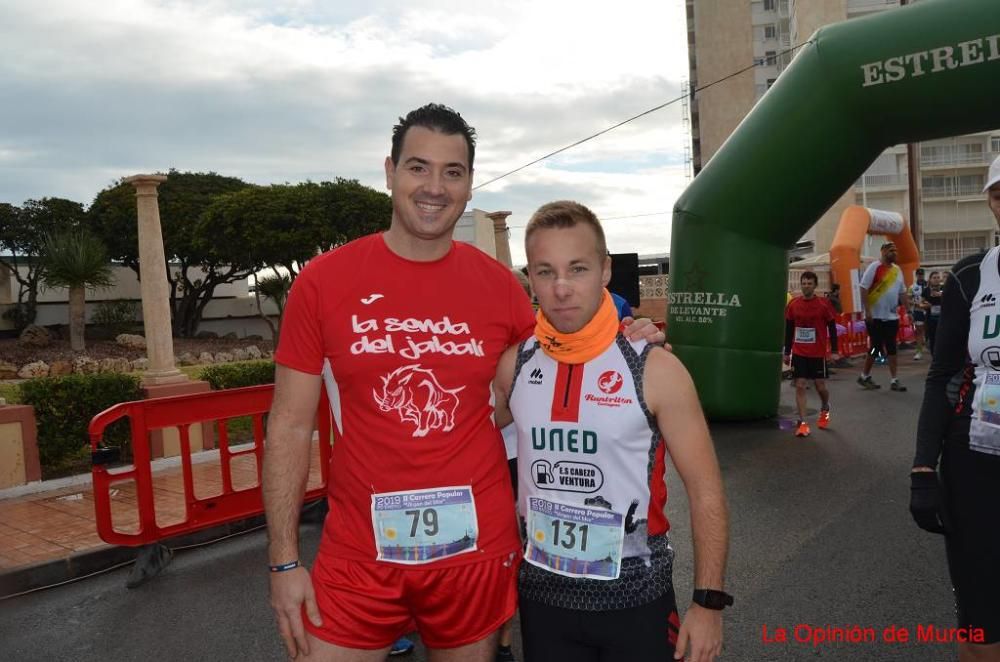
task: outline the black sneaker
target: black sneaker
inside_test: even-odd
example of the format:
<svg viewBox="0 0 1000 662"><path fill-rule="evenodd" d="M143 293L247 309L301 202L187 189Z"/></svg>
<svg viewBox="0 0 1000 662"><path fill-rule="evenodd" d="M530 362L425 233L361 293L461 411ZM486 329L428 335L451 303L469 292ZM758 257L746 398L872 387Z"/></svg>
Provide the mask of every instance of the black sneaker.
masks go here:
<svg viewBox="0 0 1000 662"><path fill-rule="evenodd" d="M495 659L495 662L517 662L510 646L499 645Z"/></svg>
<svg viewBox="0 0 1000 662"><path fill-rule="evenodd" d="M897 381L893 381L890 386L890 390L894 391L903 392L907 392L907 387L902 385Z"/></svg>
<svg viewBox="0 0 1000 662"><path fill-rule="evenodd" d="M872 390L879 389L880 385L874 382L871 376L865 377L859 376L857 380L858 385L863 388L867 390Z"/></svg>

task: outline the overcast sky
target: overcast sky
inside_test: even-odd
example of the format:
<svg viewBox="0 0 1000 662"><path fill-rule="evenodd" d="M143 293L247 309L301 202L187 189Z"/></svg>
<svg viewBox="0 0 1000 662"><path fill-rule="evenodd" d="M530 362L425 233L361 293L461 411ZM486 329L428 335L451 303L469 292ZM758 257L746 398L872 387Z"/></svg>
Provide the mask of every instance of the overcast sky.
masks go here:
<svg viewBox="0 0 1000 662"><path fill-rule="evenodd" d="M434 100L454 107L479 131L475 181L483 182L678 96L687 64L683 0L621 0L614 2L487 0L389 2L381 0L0 0L0 201L19 205L28 198L66 197L89 205L98 191L125 175L170 169L219 172L262 184L349 177L385 191L382 167L393 123L409 109ZM470 205L487 211L511 210L513 260L523 263L523 227L533 210L546 201L571 197L590 206L603 218L612 252L668 252L670 214L648 215L669 210L686 184L683 160L684 134L679 103L476 191Z"/></svg>

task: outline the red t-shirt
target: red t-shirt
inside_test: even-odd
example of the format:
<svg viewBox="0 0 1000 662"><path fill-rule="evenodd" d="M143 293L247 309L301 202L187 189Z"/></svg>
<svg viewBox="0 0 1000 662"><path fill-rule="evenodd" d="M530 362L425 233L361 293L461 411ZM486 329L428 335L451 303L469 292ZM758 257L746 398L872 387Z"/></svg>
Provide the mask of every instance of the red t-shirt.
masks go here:
<svg viewBox="0 0 1000 662"><path fill-rule="evenodd" d="M790 320L794 323L792 354L806 357L821 358L826 356L829 337L827 326L830 321L834 320L836 313L827 298L815 296L809 299L798 296L788 303L785 316L786 320Z"/></svg>
<svg viewBox="0 0 1000 662"><path fill-rule="evenodd" d="M529 300L509 269L471 245L455 241L446 257L430 262L411 262L391 252L380 235L369 235L311 260L295 280L284 315L275 361L295 370L324 376L336 424L329 486L330 508L319 553L369 562L376 558L372 518L372 494L471 484L479 526L478 551L432 562L435 568L457 565L516 551L519 541L503 442L492 421L491 386L502 351L530 335L536 323Z"/></svg>

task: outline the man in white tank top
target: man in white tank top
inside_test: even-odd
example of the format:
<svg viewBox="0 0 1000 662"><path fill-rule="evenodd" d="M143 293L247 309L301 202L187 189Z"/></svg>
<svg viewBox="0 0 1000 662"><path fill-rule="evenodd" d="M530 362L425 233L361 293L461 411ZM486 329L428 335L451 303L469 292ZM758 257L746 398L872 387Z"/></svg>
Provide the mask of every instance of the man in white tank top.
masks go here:
<svg viewBox="0 0 1000 662"><path fill-rule="evenodd" d="M495 383L498 425L513 417L518 436L518 506L527 544L518 582L525 660L667 660L674 654L705 662L720 655L722 640L721 610L733 601L723 590L728 540L727 508L718 463L692 380L680 361L662 348L627 340L620 334L617 316L606 287L610 277L610 262L601 225L589 209L572 201L546 204L534 214L525 231L529 277L541 308L534 336L502 355ZM677 614L672 582L673 551L667 537L665 466L669 455L689 494L695 553L695 592L682 623Z"/></svg>

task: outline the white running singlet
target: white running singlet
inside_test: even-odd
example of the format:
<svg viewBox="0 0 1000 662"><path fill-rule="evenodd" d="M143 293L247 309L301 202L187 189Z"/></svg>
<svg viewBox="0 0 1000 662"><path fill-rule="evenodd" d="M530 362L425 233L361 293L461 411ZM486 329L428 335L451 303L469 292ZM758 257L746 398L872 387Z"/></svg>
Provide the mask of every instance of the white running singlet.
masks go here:
<svg viewBox="0 0 1000 662"><path fill-rule="evenodd" d="M641 388L645 360L652 347L644 341L630 343L621 334L601 355L582 365L560 363L545 354L533 338L520 346L509 402L518 432L519 512L528 537L526 560L521 566L520 595L553 606L586 610L620 609L642 605L658 598L671 587L672 553L667 536L665 468L665 448L654 418L646 406Z"/></svg>

